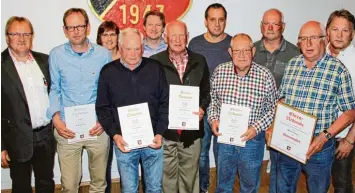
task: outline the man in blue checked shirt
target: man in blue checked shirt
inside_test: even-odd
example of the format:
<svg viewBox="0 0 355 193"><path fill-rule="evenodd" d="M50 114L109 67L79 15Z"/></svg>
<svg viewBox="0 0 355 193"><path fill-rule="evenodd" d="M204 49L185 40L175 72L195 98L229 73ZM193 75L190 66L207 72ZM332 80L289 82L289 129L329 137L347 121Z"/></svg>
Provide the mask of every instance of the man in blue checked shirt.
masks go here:
<svg viewBox="0 0 355 193"><path fill-rule="evenodd" d="M246 132L240 136L246 143L245 147L241 147L222 143L217 143L217 186L216 193L232 193L237 171L240 179L240 193L257 193L260 185L260 169L262 164L265 144L264 135L264 131L271 125L274 114L274 110L277 99L277 90L275 80L272 74L266 67L252 62L256 50L250 37L245 34L237 34L232 39L230 47L228 50L231 56L233 61L221 64L215 69L211 78L211 102L208 111L208 120L211 126L212 131L217 137L224 133L218 133L221 108L221 104L228 104L250 108L250 116L248 122L248 128ZM231 141L235 140L231 137Z"/></svg>
<svg viewBox="0 0 355 193"><path fill-rule="evenodd" d="M90 136L97 136L97 140L89 140L68 144L68 139L74 138L75 134L71 129L66 126L65 119L64 108L80 105L95 104L96 100L99 74L102 67L107 63L111 61L112 55L107 49L90 42L87 38L90 28L89 20L85 10L78 8L71 8L65 12L63 19L63 30L69 42L54 48L50 53L49 60L50 75L52 84L49 96L50 102L50 106L47 111L47 117L53 119L53 123L55 128L54 134L57 141L57 151L60 165L62 188L62 193L77 193L78 191L82 174L82 152L85 148L88 153L90 177L91 180L89 192L104 192L106 185L106 168L109 150L109 138L98 121L89 131Z"/></svg>
<svg viewBox="0 0 355 193"><path fill-rule="evenodd" d="M355 121L355 101L351 78L348 70L337 58L325 53L325 32L324 28L319 22L313 21L309 21L303 25L299 33L298 44L303 54L290 60L286 69L280 88L279 98L285 103L305 112L313 115L318 118L315 130L314 137L307 153L307 164L304 165L297 161L285 155L280 154L277 176L277 192L284 193L292 193L296 192L298 178L301 170L306 172L308 189L310 193L327 193L330 183L331 169L334 157L335 145L334 136ZM344 112L339 118L338 115L339 110Z"/></svg>

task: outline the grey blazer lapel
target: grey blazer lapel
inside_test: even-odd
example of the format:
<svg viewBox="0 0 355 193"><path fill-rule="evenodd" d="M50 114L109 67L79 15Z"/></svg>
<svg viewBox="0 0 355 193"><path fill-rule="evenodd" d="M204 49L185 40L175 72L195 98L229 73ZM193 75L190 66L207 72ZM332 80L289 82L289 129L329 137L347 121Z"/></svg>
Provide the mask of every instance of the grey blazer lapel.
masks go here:
<svg viewBox="0 0 355 193"><path fill-rule="evenodd" d="M4 53L2 56L2 65L3 69L9 76L12 79L13 83L17 88L19 92L26 102L27 104L27 101L22 83L19 76L13 61L9 53L8 49L7 48L4 52ZM4 84L8 84L5 82L1 83ZM1 80L4 81L4 79Z"/></svg>

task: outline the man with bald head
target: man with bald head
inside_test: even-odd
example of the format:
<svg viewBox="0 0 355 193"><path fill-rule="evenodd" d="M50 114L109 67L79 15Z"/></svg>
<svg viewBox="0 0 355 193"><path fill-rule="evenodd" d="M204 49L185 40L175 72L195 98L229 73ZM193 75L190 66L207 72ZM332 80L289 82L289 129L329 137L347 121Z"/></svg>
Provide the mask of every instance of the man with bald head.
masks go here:
<svg viewBox="0 0 355 193"><path fill-rule="evenodd" d="M262 36L261 40L254 43L256 50L254 58L255 62L266 67L270 70L274 77L276 82L276 86L279 87L282 79L285 68L289 60L295 56L300 54L299 49L294 45L285 39L282 34L284 33L285 25L283 15L281 11L277 9L268 9L264 14L260 26ZM270 149L270 155L271 167L270 178L269 193L276 193L276 172L278 156L279 152Z"/></svg>
<svg viewBox="0 0 355 193"><path fill-rule="evenodd" d="M248 128L245 128L246 132L240 136L246 143L245 147L241 147L222 143L217 143L217 186L216 193L232 193L235 179L238 173L240 181L240 192L257 193L260 185L260 170L263 158L265 144L264 135L264 131L271 125L274 114L274 110L277 98L277 90L275 81L270 70L263 66L252 61L256 50L250 37L245 34L238 34L233 37L228 51L232 58L231 62L224 63L217 66L212 75L211 80L211 102L208 109L208 120L211 126L213 132L217 137L224 134L219 132L219 127L221 107L222 104L228 104L247 107L251 110L248 122Z"/></svg>
<svg viewBox="0 0 355 193"><path fill-rule="evenodd" d="M127 193L138 192L139 177L138 168L140 160L143 167L144 174L145 192L158 193L162 192L163 159L162 136L165 131L168 127L168 85L165 78L163 66L155 60L147 58L142 58L143 52L143 35L136 29L128 28L121 31L119 35L119 48L121 55L121 59L113 61L102 68L100 75L98 86L98 94L96 104L96 108L98 119L103 126L105 130L113 139L116 145L114 146L116 157L123 193ZM148 104L153 130L155 137L152 143L149 147L131 150L126 149L126 143L122 136L120 121L118 116L117 107L120 107L148 102Z"/></svg>
<svg viewBox="0 0 355 193"><path fill-rule="evenodd" d="M288 193L292 193L296 192L298 178L301 170L306 172L308 189L310 193L327 193L330 184L331 168L334 157L335 143L334 136L355 121L355 99L350 76L348 69L338 60L325 52L325 32L324 28L319 22L313 21L309 21L302 26L299 33L298 44L303 54L295 57L290 60L286 68L285 73L280 86L279 99L285 103L297 109L317 117L317 121L313 139L307 153L307 162L305 165L283 154L279 154L279 161L277 173L277 192ZM345 112L339 117L337 116L339 110Z"/></svg>
<svg viewBox="0 0 355 193"><path fill-rule="evenodd" d="M151 57L161 62L164 68L168 84L191 86L199 87L200 92L200 96L199 104L200 108L198 113L200 119L199 130L167 130L164 134L164 139L163 143L164 151L164 164L163 187L163 192L168 193L199 193L199 176L198 172L199 168L199 160L201 149L201 139L204 133L204 125L202 119L210 102L209 89L210 91L209 76L209 72L205 58L201 55L186 49L188 38L188 34L186 24L180 21L173 21L167 24L164 38L168 45L168 49Z"/></svg>

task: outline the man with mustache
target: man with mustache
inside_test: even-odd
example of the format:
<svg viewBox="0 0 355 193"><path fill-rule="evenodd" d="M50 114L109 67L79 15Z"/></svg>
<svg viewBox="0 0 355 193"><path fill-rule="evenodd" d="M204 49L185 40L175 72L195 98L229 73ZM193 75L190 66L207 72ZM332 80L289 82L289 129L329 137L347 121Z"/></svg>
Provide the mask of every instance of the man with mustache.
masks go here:
<svg viewBox="0 0 355 193"><path fill-rule="evenodd" d="M260 26L261 31L262 35L262 39L254 43L256 50L254 61L258 64L260 64L268 68L271 72L275 79L277 88L279 87L282 79L285 68L289 60L295 56L300 54L299 49L294 45L286 40L282 35L285 28L284 18L282 12L276 9L270 9L265 12L262 19ZM270 149L270 156L271 168L269 184L269 193L276 193L276 181L277 183L276 175L277 163L279 152L272 149Z"/></svg>
<svg viewBox="0 0 355 193"><path fill-rule="evenodd" d="M327 53L339 59L348 69L352 77L352 82L353 90L355 87L355 48L351 43L355 33L354 29L355 25L355 20L354 15L347 10L343 9L334 11L329 17L326 28L327 36L329 43L327 47ZM335 137L336 141L336 149L334 162L332 168L334 191L336 193L353 193L352 174L352 165L355 136L355 124L345 129Z"/></svg>

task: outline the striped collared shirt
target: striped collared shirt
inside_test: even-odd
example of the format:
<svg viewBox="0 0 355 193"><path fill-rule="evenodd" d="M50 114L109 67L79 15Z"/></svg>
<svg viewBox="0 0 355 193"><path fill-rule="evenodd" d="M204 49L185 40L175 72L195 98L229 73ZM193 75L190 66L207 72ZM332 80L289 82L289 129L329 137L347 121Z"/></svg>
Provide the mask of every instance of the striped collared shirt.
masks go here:
<svg viewBox="0 0 355 193"><path fill-rule="evenodd" d="M287 67L280 87L279 98L284 98L286 103L298 109L317 117L318 118L315 131L316 135L323 130L328 129L337 118L339 109L342 111L346 111L355 108L355 102L354 93L349 72L345 66L337 59L327 54L325 54L322 59L320 59L312 69L308 69L305 64L305 60L303 55L297 56L290 60Z"/></svg>
<svg viewBox="0 0 355 193"><path fill-rule="evenodd" d="M275 106L277 99L277 90L275 81L272 74L267 68L255 63L252 63L249 73L242 77L235 73L234 65L233 62L227 62L217 66L211 78L211 102L208 111L208 119L210 123L216 120L220 120L220 109L222 103L249 107L251 110L249 120L249 126L253 126L258 133L267 129L271 124L273 119Z"/></svg>

